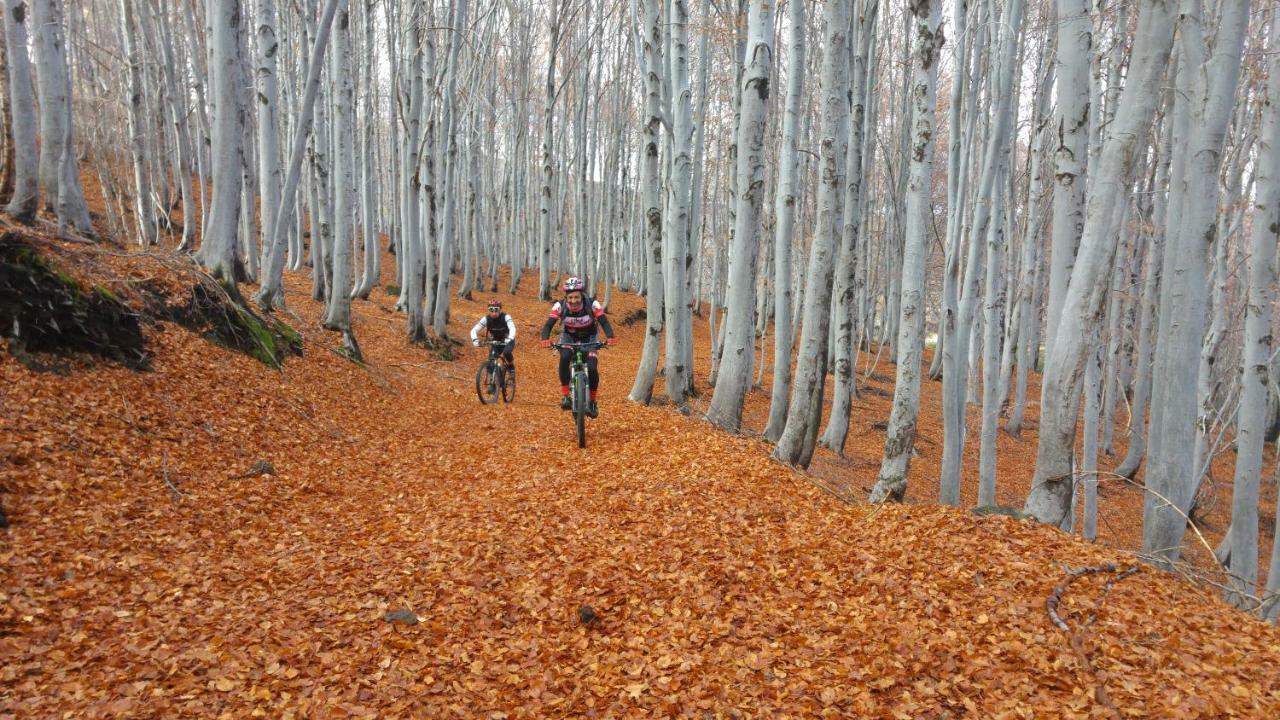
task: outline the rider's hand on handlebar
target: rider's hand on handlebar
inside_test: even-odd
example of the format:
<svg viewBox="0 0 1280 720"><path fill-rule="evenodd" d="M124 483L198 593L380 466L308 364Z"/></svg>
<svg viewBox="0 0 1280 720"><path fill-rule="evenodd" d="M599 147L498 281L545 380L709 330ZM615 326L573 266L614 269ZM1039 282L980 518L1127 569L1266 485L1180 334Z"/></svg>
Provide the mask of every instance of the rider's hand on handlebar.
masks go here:
<svg viewBox="0 0 1280 720"><path fill-rule="evenodd" d="M616 338L614 337L608 337L606 341L606 346L611 347L616 344Z"/></svg>
<svg viewBox="0 0 1280 720"><path fill-rule="evenodd" d="M552 343L550 339L543 339L540 343L542 348L550 349Z"/></svg>

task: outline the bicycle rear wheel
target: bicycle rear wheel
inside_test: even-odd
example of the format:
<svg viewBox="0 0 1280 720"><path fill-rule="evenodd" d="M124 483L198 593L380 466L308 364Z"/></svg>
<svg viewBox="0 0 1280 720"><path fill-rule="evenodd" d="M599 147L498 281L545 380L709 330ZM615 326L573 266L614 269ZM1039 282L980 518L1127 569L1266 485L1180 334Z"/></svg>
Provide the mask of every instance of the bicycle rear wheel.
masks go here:
<svg viewBox="0 0 1280 720"><path fill-rule="evenodd" d="M481 404L487 404L497 402L499 392L497 382L494 363L487 361L477 370L476 379L476 391Z"/></svg>
<svg viewBox="0 0 1280 720"><path fill-rule="evenodd" d="M573 399L573 411L579 448L586 448L585 421L587 414L588 395L585 375L578 375L574 378Z"/></svg>

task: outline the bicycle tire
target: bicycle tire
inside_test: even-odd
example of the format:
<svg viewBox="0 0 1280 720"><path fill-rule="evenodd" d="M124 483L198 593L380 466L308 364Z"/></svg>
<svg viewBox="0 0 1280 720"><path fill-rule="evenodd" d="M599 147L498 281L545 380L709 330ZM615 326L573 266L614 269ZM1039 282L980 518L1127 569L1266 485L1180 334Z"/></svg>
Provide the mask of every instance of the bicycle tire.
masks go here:
<svg viewBox="0 0 1280 720"><path fill-rule="evenodd" d="M574 395L573 406L578 445L579 448L586 448L585 420L587 415L587 397L585 377L580 373L574 379Z"/></svg>
<svg viewBox="0 0 1280 720"><path fill-rule="evenodd" d="M478 368L476 376L476 390L478 398L482 404L488 404L496 402L498 394L494 376L494 364L487 361Z"/></svg>
<svg viewBox="0 0 1280 720"><path fill-rule="evenodd" d="M504 365L501 369L499 377L499 386L501 390L501 397L508 404L514 402L516 395L516 375L514 369Z"/></svg>

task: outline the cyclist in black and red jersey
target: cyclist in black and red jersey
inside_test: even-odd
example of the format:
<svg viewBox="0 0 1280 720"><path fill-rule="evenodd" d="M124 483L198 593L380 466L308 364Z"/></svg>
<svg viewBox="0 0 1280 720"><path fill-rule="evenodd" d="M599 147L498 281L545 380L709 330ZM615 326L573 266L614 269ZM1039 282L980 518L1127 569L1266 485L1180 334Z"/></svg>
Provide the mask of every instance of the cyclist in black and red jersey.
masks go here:
<svg viewBox="0 0 1280 720"><path fill-rule="evenodd" d="M598 330L603 330L609 346L615 343L614 332L601 304L586 296L584 280L572 276L563 283L564 299L553 304L549 316L540 333L542 347L547 348L551 346L550 334L559 321L563 326L560 343L576 343L597 342ZM559 373L562 395L561 408L565 410L571 409L570 388L570 365L573 353L568 349L560 349ZM597 399L599 382L599 375L596 352L588 354L588 374L590 394L588 413L593 418L598 415Z"/></svg>
<svg viewBox="0 0 1280 720"><path fill-rule="evenodd" d="M494 298L489 301L487 308L487 314L480 319L471 330L470 335L473 345L480 346L479 333L485 331L490 339L494 341L507 341L501 352L507 363L509 369L514 371L514 359L513 355L516 339L516 328L511 316L503 312L500 300Z"/></svg>

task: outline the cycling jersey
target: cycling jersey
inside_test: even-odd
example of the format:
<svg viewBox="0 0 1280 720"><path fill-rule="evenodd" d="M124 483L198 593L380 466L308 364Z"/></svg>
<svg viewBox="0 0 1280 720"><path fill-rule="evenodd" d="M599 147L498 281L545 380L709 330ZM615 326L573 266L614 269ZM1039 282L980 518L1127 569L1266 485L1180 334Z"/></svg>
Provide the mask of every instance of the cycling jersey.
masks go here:
<svg viewBox="0 0 1280 720"><path fill-rule="evenodd" d="M472 329L470 336L473 341L478 338L478 333L483 329L487 329L489 338L496 341L511 340L516 339L516 328L511 316L503 312L496 318L491 319L488 315L482 316Z"/></svg>
<svg viewBox="0 0 1280 720"><path fill-rule="evenodd" d="M569 308L566 302L558 301L553 304L548 319L542 328L541 337L546 340L557 322L562 322L564 333L577 342L587 341L597 335L597 324L607 337L613 337L613 332L602 305L597 301L584 297L582 304L576 311Z"/></svg>

